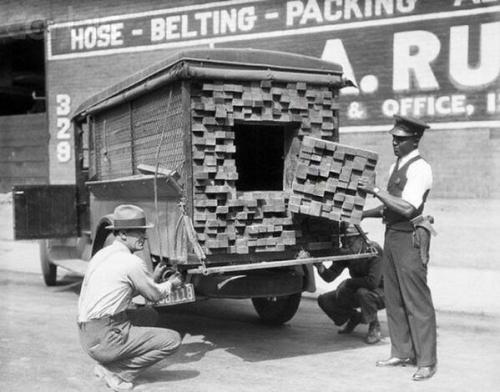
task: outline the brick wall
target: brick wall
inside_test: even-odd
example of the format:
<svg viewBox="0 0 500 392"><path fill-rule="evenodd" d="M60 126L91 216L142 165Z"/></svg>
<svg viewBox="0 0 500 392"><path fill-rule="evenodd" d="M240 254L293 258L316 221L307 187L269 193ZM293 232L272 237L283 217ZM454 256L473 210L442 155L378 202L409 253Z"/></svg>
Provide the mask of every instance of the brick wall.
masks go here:
<svg viewBox="0 0 500 392"><path fill-rule="evenodd" d="M500 169L500 129L468 129L464 130L451 130L427 131L420 143L420 153L433 167L434 185L430 197L439 198L500 198L500 178L498 174ZM379 154L379 161L377 165L377 183L384 186L387 182L389 166L394 160L391 143L391 136L386 132L374 132L372 133L350 133L340 134L340 139L342 143L372 150Z"/></svg>
<svg viewBox="0 0 500 392"><path fill-rule="evenodd" d="M29 24L34 21L39 20L48 20L54 22L60 22L74 20L79 20L104 16L109 15L118 15L141 11L146 11L184 6L195 4L209 3L211 1L205 0L150 0L141 2L124 0L88 0L84 1L72 0L4 0L2 3L0 17L0 26L10 26L18 24Z"/></svg>
<svg viewBox="0 0 500 392"><path fill-rule="evenodd" d="M422 153L434 167L435 184L431 197L495 198L500 197L500 181L495 173L499 172L500 129L477 129L430 131L422 141ZM73 111L82 100L130 74L154 62L164 58L167 53L162 49L147 52L113 55L61 61L49 65L52 71L47 80L49 99L53 99L56 93L70 93L73 101ZM99 16L114 15L206 3L211 1L193 0L174 0L167 2L160 0L150 0L143 2L116 0L97 1L54 0L22 1L7 0L2 2L2 11L0 15L0 27L6 28L18 24L28 24L37 20L60 22L71 20L80 20ZM326 36L305 35L277 37L269 40L231 42L223 46L277 49L318 56L318 41L323 42ZM378 166L379 184L385 183L388 167L393 158L389 139L385 133L342 134L341 142L362 148L372 149L380 155ZM371 59L370 51L377 51L376 46L367 49L365 59ZM63 167L60 173L63 177L68 168ZM54 123L53 113L49 113L51 117L50 124ZM387 39L382 34L380 39ZM382 66L374 64L374 68Z"/></svg>

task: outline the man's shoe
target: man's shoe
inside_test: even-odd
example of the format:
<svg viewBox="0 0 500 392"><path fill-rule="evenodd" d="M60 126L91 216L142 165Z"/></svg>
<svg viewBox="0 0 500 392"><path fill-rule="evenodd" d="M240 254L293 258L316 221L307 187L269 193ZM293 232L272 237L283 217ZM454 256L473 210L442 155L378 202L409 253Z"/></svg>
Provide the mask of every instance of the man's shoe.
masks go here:
<svg viewBox="0 0 500 392"><path fill-rule="evenodd" d="M403 359L395 357L391 357L390 359L377 361L376 364L377 367L395 367L400 366L404 367L407 366L414 365L415 361L411 358L407 358Z"/></svg>
<svg viewBox="0 0 500 392"><path fill-rule="evenodd" d="M102 366L100 364L96 364L94 367L93 371L96 378L101 379L105 377L106 369Z"/></svg>
<svg viewBox="0 0 500 392"><path fill-rule="evenodd" d="M105 379L107 386L116 392L125 391L129 391L133 389L134 385L132 382L128 382L123 380L118 376L115 374L113 374L109 377L105 377Z"/></svg>
<svg viewBox="0 0 500 392"><path fill-rule="evenodd" d="M134 386L132 382L128 382L123 380L117 375L111 372L99 364L96 364L94 368L94 374L97 378L102 379L106 382L107 386L114 391L127 391L132 390Z"/></svg>
<svg viewBox="0 0 500 392"><path fill-rule="evenodd" d="M420 381L425 380L430 378L436 373L437 369L438 368L434 365L435 366L419 367L415 373L412 378L415 381Z"/></svg>
<svg viewBox="0 0 500 392"><path fill-rule="evenodd" d="M370 322L368 333L365 340L367 344L373 344L378 343L381 339L381 335L380 326L378 322L372 322L371 324Z"/></svg>
<svg viewBox="0 0 500 392"><path fill-rule="evenodd" d="M349 320L344 328L339 330L338 333L341 334L348 334L352 333L356 326L362 321L362 317L361 313L356 311L353 315Z"/></svg>

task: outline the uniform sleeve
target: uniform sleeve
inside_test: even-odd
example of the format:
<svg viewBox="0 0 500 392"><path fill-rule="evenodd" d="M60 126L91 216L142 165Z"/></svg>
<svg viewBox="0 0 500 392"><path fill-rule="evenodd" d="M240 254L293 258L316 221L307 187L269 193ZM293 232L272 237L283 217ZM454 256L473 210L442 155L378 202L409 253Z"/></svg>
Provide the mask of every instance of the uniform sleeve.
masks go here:
<svg viewBox="0 0 500 392"><path fill-rule="evenodd" d="M421 160L410 165L407 172L407 181L401 196L403 200L405 200L417 209L421 206L425 192L431 189L433 180L430 166L425 161Z"/></svg>
<svg viewBox="0 0 500 392"><path fill-rule="evenodd" d="M165 297L171 292L171 286L170 282L155 283L151 272L147 268L144 262L138 256L132 256L136 259L132 260L132 266L129 271L129 278L131 283L135 290L149 301L156 302Z"/></svg>
<svg viewBox="0 0 500 392"><path fill-rule="evenodd" d="M351 278L347 281L346 285L353 290L357 290L359 288L365 288L370 290L374 290L381 285L382 277L382 262L383 250L379 244L375 242L372 242L372 246L376 249L377 256L367 260L364 262L368 263L368 269L366 275L362 277Z"/></svg>
<svg viewBox="0 0 500 392"><path fill-rule="evenodd" d="M369 265L368 272L366 276L353 278L348 279L346 283L347 287L355 291L360 288L365 288L369 290L373 290L379 286L381 279L381 273L382 275L381 266L381 258L382 257L378 256L366 261Z"/></svg>

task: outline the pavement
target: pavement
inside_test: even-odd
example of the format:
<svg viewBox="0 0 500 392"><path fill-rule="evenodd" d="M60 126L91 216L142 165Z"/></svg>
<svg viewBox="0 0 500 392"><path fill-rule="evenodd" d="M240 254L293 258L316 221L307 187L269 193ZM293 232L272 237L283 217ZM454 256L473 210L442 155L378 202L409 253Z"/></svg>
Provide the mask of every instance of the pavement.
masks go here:
<svg viewBox="0 0 500 392"><path fill-rule="evenodd" d="M497 318L437 312L438 356L438 373L425 383L415 383L410 379L416 368L380 368L375 366L375 361L387 358L390 352L390 342L385 312L379 312L382 338L378 344L368 345L364 343L367 326L362 324L350 335L340 335L331 321L311 299L302 301L297 313L290 322L278 327L265 326L259 320L250 300L219 299L168 307L161 309L158 327L174 329L183 337L181 347L177 353L147 370L138 378L134 391L161 392L167 391L184 392L308 392L331 391L356 392L368 390L372 392L406 391L411 392L495 392L499 390L500 328ZM62 276L57 286L45 287L39 274L0 271L0 326L0 392L109 392L102 381L97 380L92 373L94 362L80 347L75 317L81 280Z"/></svg>
<svg viewBox="0 0 500 392"><path fill-rule="evenodd" d="M473 314L496 317L500 318L500 271L496 270L492 270L465 268L458 268L442 267L430 265L428 271L428 283L430 287L435 308L439 312ZM336 285L335 282L339 283L344 279L348 277L347 273L343 273L334 283L325 283L318 276L316 279L317 290L313 293L305 293L304 296L309 298L316 299L319 294L335 289Z"/></svg>
<svg viewBox="0 0 500 392"><path fill-rule="evenodd" d="M439 199L428 202L427 212L435 216L437 222L435 226L439 234L431 240L431 259L428 269L428 280L436 310L440 312L500 317L500 261L494 245L500 236L500 223L496 220L500 215L500 200ZM13 241L12 226L12 207L9 196L0 194L0 269L22 272L41 273L38 257L38 246L36 241ZM362 225L370 239L383 244L383 227L378 220L365 220ZM329 284L316 277L317 289L315 293L305 293L304 297L314 299L321 293L331 290L346 277L346 272L334 282ZM369 200L368 207L374 202Z"/></svg>

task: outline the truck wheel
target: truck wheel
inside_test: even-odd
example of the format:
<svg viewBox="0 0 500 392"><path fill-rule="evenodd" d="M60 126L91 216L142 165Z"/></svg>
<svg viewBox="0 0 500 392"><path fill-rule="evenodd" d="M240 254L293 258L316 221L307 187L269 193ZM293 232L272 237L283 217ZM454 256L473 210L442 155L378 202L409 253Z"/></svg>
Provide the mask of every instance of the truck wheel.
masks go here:
<svg viewBox="0 0 500 392"><path fill-rule="evenodd" d="M290 320L294 316L298 309L301 298L301 293L295 293L295 294L284 296L264 297L252 298L252 303L262 322L269 325L280 325Z"/></svg>
<svg viewBox="0 0 500 392"><path fill-rule="evenodd" d="M57 266L50 261L48 246L48 240L40 240L39 243L39 250L41 266L44 281L47 286L55 286L57 282Z"/></svg>

